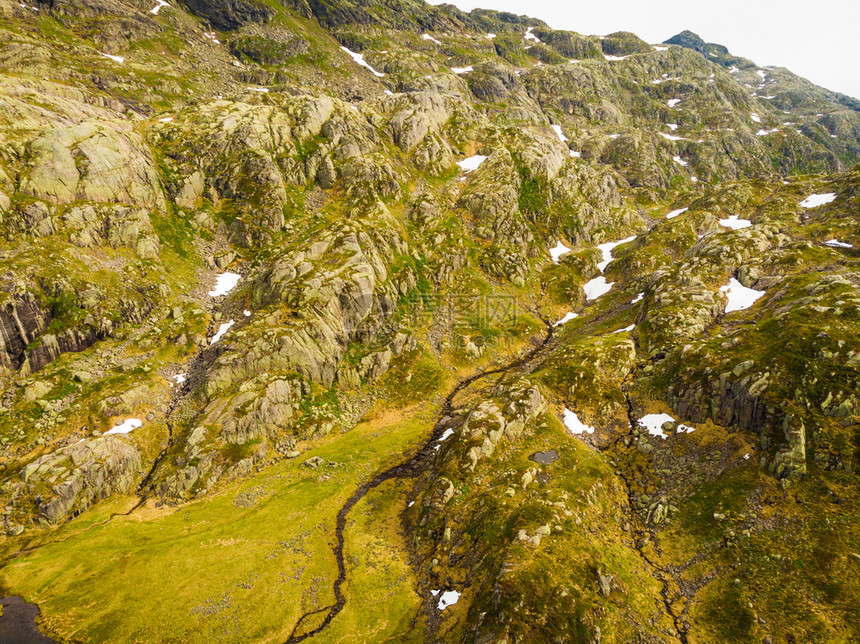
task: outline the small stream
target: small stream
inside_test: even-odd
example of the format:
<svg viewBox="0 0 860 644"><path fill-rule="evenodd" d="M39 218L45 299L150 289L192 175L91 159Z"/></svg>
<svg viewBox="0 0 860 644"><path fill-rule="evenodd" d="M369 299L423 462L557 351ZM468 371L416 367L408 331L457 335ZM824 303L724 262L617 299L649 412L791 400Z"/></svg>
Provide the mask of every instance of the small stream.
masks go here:
<svg viewBox="0 0 860 644"><path fill-rule="evenodd" d="M20 597L14 596L0 598L3 613L0 617L0 644L57 644L57 642L41 633L38 628L35 621L40 612L38 606L26 602Z"/></svg>

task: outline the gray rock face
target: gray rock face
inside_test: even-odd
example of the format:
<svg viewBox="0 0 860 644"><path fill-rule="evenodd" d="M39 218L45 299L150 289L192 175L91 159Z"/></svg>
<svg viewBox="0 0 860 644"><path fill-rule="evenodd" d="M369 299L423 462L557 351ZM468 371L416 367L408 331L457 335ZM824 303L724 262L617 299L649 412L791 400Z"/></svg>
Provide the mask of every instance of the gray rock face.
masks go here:
<svg viewBox="0 0 860 644"><path fill-rule="evenodd" d="M165 208L154 161L140 136L126 122L86 121L73 126L55 129L35 139L30 145L32 168L20 183L21 192L57 204L67 204L79 200L136 205L143 208Z"/></svg>
<svg viewBox="0 0 860 644"><path fill-rule="evenodd" d="M215 29L228 31L235 30L248 23L257 23L264 24L273 18L274 12L271 8L262 3L255 0L183 0L183 4L191 11L197 15L208 20Z"/></svg>
<svg viewBox="0 0 860 644"><path fill-rule="evenodd" d="M96 438L83 440L37 459L22 469L21 480L36 489L47 487L47 491L41 494L38 501L38 513L53 525L69 516L78 514L94 503L115 493L126 493L132 490L141 472L141 458L137 449L124 440L114 436L104 436Z"/></svg>
<svg viewBox="0 0 860 644"><path fill-rule="evenodd" d="M47 327L51 319L50 313L42 308L31 293L27 292L15 296L0 305L0 369L13 370L18 369L25 358L25 350L29 343L41 334Z"/></svg>

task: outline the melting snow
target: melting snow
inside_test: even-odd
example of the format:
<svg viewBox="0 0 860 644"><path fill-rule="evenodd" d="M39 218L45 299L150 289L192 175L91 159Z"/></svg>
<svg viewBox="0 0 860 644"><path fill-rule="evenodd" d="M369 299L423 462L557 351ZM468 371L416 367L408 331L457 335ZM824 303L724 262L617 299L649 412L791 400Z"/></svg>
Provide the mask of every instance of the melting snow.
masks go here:
<svg viewBox="0 0 860 644"><path fill-rule="evenodd" d="M608 283L603 275L588 281L583 287L587 300L592 300L600 297L610 291L615 282Z"/></svg>
<svg viewBox="0 0 860 644"><path fill-rule="evenodd" d="M687 206L686 208L677 209L670 212L666 215L666 219L672 219L678 216L688 210Z"/></svg>
<svg viewBox="0 0 860 644"><path fill-rule="evenodd" d="M473 67L472 66L468 66L466 67L453 67L451 68L454 73L459 74L465 74L473 71Z"/></svg>
<svg viewBox="0 0 860 644"><path fill-rule="evenodd" d="M551 126L556 133L558 137L561 142L566 142L570 140L565 136L560 125L555 124Z"/></svg>
<svg viewBox="0 0 860 644"><path fill-rule="evenodd" d="M437 606L440 611L444 610L444 609L457 603L461 595L458 591L446 591L442 593ZM439 592L437 591L432 595L436 596Z"/></svg>
<svg viewBox="0 0 860 644"><path fill-rule="evenodd" d="M162 7L171 7L168 3L163 0L157 0L158 4L152 9L150 11L151 14L157 15Z"/></svg>
<svg viewBox="0 0 860 644"><path fill-rule="evenodd" d="M485 38L489 39L493 39L496 38L497 35L494 33L488 32L485 36Z"/></svg>
<svg viewBox="0 0 860 644"><path fill-rule="evenodd" d="M251 91L253 91L261 93L269 93L269 88L253 87L249 86L247 89Z"/></svg>
<svg viewBox="0 0 860 644"><path fill-rule="evenodd" d="M613 258L611 251L616 247L622 244L630 242L636 239L636 234L627 238L614 242L610 242L598 245L597 248L602 252L602 261L597 264L597 266L602 273Z"/></svg>
<svg viewBox="0 0 860 644"><path fill-rule="evenodd" d="M411 507L413 506L415 502L413 501L411 501L409 502L407 507Z"/></svg>
<svg viewBox="0 0 860 644"><path fill-rule="evenodd" d="M738 215L733 215L726 219L721 219L718 223L723 226L734 230L741 229L752 226L752 221L745 219L740 219Z"/></svg>
<svg viewBox="0 0 860 644"><path fill-rule="evenodd" d="M457 165L466 172L470 172L477 169L488 157L480 154L475 155L457 162Z"/></svg>
<svg viewBox="0 0 860 644"><path fill-rule="evenodd" d="M644 292L641 292L637 294L637 296L632 300L631 300L630 304L634 304L644 299Z"/></svg>
<svg viewBox="0 0 860 644"><path fill-rule="evenodd" d="M676 155L677 156L673 156L673 160L677 163L683 167L687 167L688 163Z"/></svg>
<svg viewBox="0 0 860 644"><path fill-rule="evenodd" d="M243 314L246 317L250 317L251 315L251 311L247 310L245 310L244 309Z"/></svg>
<svg viewBox="0 0 860 644"><path fill-rule="evenodd" d="M584 433L592 434L596 428L585 425L580 421L575 413L565 408L563 412L563 422L565 426L572 434L577 435Z"/></svg>
<svg viewBox="0 0 860 644"><path fill-rule="evenodd" d="M841 242L835 239L831 239L823 243L826 245L833 247L849 248L853 248L852 244Z"/></svg>
<svg viewBox="0 0 860 644"><path fill-rule="evenodd" d="M366 68L372 72L376 77L382 77L386 74L381 73L376 70L365 61L363 55L352 51L345 47L341 46L341 49L345 52L358 64Z"/></svg>
<svg viewBox="0 0 860 644"><path fill-rule="evenodd" d="M105 435L110 434L126 434L142 426L142 421L135 418L129 418L122 423L117 425L105 433Z"/></svg>
<svg viewBox="0 0 860 644"><path fill-rule="evenodd" d="M165 117L157 120L162 123L167 123L172 121L173 119L173 117Z"/></svg>
<svg viewBox="0 0 860 644"><path fill-rule="evenodd" d="M220 44L220 41L216 38L215 33L216 32L204 32L204 37L210 40L215 44Z"/></svg>
<svg viewBox="0 0 860 644"><path fill-rule="evenodd" d="M678 127L678 125L676 124L671 123L667 123L667 128L668 126L670 130L674 132Z"/></svg>
<svg viewBox="0 0 860 644"><path fill-rule="evenodd" d="M679 103L680 103L681 99L669 99L667 102L668 107L673 108Z"/></svg>
<svg viewBox="0 0 860 644"><path fill-rule="evenodd" d="M761 120L759 116L755 113L751 113L750 118L751 116L752 121L757 123L761 123Z"/></svg>
<svg viewBox="0 0 860 644"><path fill-rule="evenodd" d="M676 422L674 418L667 414L663 413L661 414L649 414L639 419L638 423L641 427L645 427L651 435L658 436L664 439L668 438L662 429L662 425L667 422ZM679 433L690 433L694 431L694 428L682 424L678 424L676 430Z"/></svg>
<svg viewBox="0 0 860 644"><path fill-rule="evenodd" d="M661 132L657 133L659 134L664 138L671 141L677 141L686 140L682 137L665 133Z"/></svg>
<svg viewBox="0 0 860 644"><path fill-rule="evenodd" d="M615 139L621 136L619 135L621 134L615 133L617 134L613 134L609 135L610 140L611 139Z"/></svg>
<svg viewBox="0 0 860 644"><path fill-rule="evenodd" d="M104 57L112 60L118 63L123 64L125 59L124 58L124 57L112 55L101 52L99 52L100 55Z"/></svg>
<svg viewBox="0 0 860 644"><path fill-rule="evenodd" d="M632 324L628 326L617 330L612 332L612 334L616 334L619 333L632 331L635 327L635 324Z"/></svg>
<svg viewBox="0 0 860 644"><path fill-rule="evenodd" d="M431 41L438 45L443 45L440 41L425 33L426 34L422 34L421 38L425 40Z"/></svg>
<svg viewBox="0 0 860 644"><path fill-rule="evenodd" d="M569 321L578 317L578 314L572 312L568 312L565 316L558 321L553 324L553 327L557 327L566 323Z"/></svg>
<svg viewBox="0 0 860 644"><path fill-rule="evenodd" d="M216 284L213 290L208 293L209 296L216 297L227 294L230 291L237 285L241 278L241 276L237 274L228 272L218 275L216 279Z"/></svg>
<svg viewBox="0 0 860 644"><path fill-rule="evenodd" d="M835 193L824 193L822 194L812 194L800 203L801 206L808 209L814 208L834 201L836 197Z"/></svg>
<svg viewBox="0 0 860 644"><path fill-rule="evenodd" d="M569 150L569 156L575 158L579 158L581 157L581 153L579 151Z"/></svg>
<svg viewBox="0 0 860 644"><path fill-rule="evenodd" d="M655 44L654 49L659 52L666 51L668 50L668 47L662 46L656 46Z"/></svg>
<svg viewBox="0 0 860 644"><path fill-rule="evenodd" d="M438 442L442 442L452 435L453 435L454 431L452 428L447 428L437 441Z"/></svg>
<svg viewBox="0 0 860 644"><path fill-rule="evenodd" d="M621 56L605 55L604 56L605 60L610 61L621 61L629 57L630 55Z"/></svg>
<svg viewBox="0 0 860 644"><path fill-rule="evenodd" d="M737 73L740 71L738 67L733 65L729 70L729 73L733 73L731 74Z"/></svg>
<svg viewBox="0 0 860 644"><path fill-rule="evenodd" d="M735 278L731 278L728 284L720 287L720 291L726 294L728 298L728 303L725 310L726 313L743 310L751 307L765 292L752 289L745 287L739 282Z"/></svg>
<svg viewBox="0 0 860 644"><path fill-rule="evenodd" d="M215 343L233 326L235 322L231 319L229 322L221 324L217 332L210 341L210 345Z"/></svg>
<svg viewBox="0 0 860 644"><path fill-rule="evenodd" d="M774 133L778 132L778 128L775 128L771 130L759 129L756 133L757 136L765 136Z"/></svg>
<svg viewBox="0 0 860 644"><path fill-rule="evenodd" d="M172 377L173 383L170 383L171 388L175 384L181 384L185 382L186 382L187 378L186 379L186 374L177 374Z"/></svg>
<svg viewBox="0 0 860 644"><path fill-rule="evenodd" d="M556 246L549 251L552 258L553 262L557 263L560 256L566 253L571 251L572 249L566 246L560 241L558 241Z"/></svg>
<svg viewBox="0 0 860 644"><path fill-rule="evenodd" d="M535 41L533 42L539 43L541 42L539 38L532 33L533 29L533 27L529 27L526 31L524 35L524 39Z"/></svg>

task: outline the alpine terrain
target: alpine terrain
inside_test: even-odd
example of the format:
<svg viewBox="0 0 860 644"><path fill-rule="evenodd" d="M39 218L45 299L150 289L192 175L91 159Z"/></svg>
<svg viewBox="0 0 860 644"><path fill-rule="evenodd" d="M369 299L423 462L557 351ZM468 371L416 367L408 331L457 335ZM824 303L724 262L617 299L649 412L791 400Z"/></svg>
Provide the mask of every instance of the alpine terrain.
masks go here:
<svg viewBox="0 0 860 644"><path fill-rule="evenodd" d="M860 101L816 86L782 67L763 67L687 30L655 46L626 31L596 37L552 29L536 18L400 0L0 0L0 593L3 642L220 642L589 643L860 642Z"/></svg>

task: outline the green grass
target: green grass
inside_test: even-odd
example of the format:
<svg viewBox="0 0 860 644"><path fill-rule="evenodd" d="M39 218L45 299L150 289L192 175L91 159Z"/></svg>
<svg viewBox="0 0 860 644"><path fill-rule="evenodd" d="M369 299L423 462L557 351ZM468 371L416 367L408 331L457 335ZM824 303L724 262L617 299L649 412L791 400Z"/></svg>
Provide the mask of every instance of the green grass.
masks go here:
<svg viewBox="0 0 860 644"><path fill-rule="evenodd" d="M40 604L48 630L63 637L88 641L239 642L285 638L302 612L332 603L331 583L336 570L331 549L335 513L359 483L401 458L402 451L412 448L433 422L433 409L387 423L382 419L359 425L355 430L327 440L298 459L280 463L209 498L175 509L147 507L128 517L117 517L105 525L93 524L93 517L105 516L101 505L54 534L59 540L11 562L2 572L3 587ZM359 532L350 535L350 557L377 559L387 546L376 539L366 542L375 532L374 523L358 520ZM386 571L367 569L361 579L365 585L350 588L349 593L378 595L379 586L391 583ZM358 603L346 609L350 622L371 630L379 625ZM313 470L301 466L301 462L314 454L338 464ZM238 494L254 490L257 506L248 509L233 503ZM402 559L394 575L401 590L409 585ZM403 502L385 493L382 510L391 514L393 504Z"/></svg>

